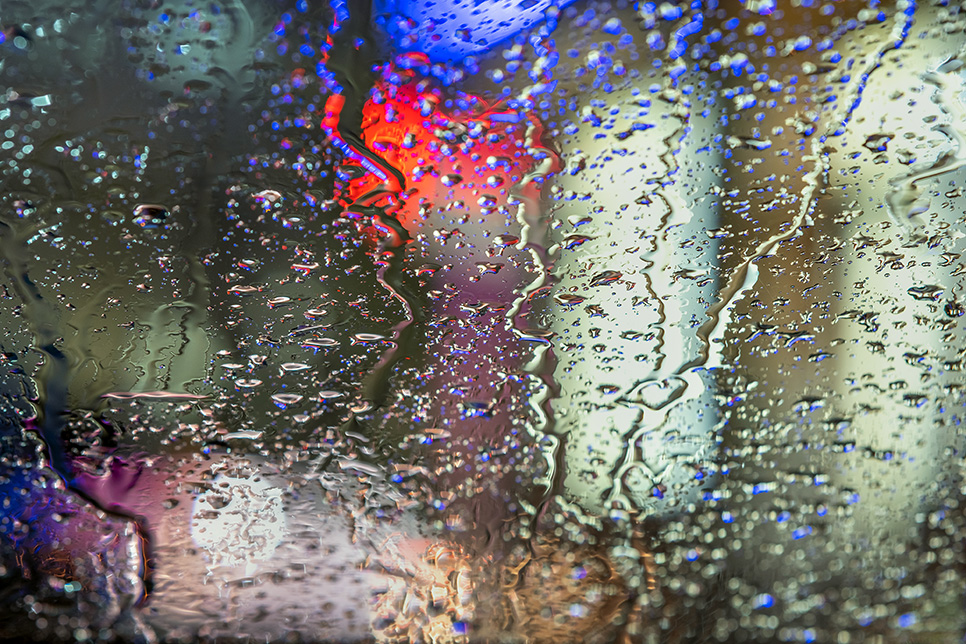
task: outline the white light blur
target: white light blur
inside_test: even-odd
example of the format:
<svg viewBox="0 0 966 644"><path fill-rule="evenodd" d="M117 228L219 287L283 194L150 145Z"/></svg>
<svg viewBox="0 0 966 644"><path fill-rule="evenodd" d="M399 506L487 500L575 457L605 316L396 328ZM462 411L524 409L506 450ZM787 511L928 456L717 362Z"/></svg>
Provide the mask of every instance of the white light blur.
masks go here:
<svg viewBox="0 0 966 644"><path fill-rule="evenodd" d="M256 478L242 478L220 475L214 479L210 490L198 496L193 506L191 532L194 543L205 549L209 555L212 567L245 565L249 569L258 562L270 559L284 537L286 522L280 490L266 481Z"/></svg>

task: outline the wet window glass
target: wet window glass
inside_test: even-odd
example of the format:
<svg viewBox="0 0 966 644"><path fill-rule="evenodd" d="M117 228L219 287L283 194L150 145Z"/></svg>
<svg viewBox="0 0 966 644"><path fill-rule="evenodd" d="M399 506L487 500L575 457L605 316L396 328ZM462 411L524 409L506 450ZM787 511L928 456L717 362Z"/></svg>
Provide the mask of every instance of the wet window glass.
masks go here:
<svg viewBox="0 0 966 644"><path fill-rule="evenodd" d="M960 642L966 634L966 482L964 478L966 238L966 13L947 1L708 0L691 2L446 0L9 0L0 7L0 637L9 642Z"/></svg>

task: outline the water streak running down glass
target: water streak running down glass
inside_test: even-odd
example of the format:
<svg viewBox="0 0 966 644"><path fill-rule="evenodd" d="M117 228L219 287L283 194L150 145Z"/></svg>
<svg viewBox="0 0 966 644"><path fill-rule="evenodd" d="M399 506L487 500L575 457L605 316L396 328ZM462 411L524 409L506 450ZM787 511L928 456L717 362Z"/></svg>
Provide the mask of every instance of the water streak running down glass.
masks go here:
<svg viewBox="0 0 966 644"><path fill-rule="evenodd" d="M0 640L56 642L961 642L966 635L965 259L966 12L949 2L721 0L717 2L355 0L16 0L0 4L0 320Z"/></svg>

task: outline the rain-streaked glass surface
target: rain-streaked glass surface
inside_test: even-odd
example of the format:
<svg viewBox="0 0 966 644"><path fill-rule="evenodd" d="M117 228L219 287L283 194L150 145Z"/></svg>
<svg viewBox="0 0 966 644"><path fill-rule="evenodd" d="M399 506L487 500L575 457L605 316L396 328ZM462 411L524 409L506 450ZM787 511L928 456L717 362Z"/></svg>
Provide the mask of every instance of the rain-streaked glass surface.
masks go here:
<svg viewBox="0 0 966 644"><path fill-rule="evenodd" d="M948 1L699 0L684 2L496 0L0 0L0 642L109 642L687 643L691 642L954 643L966 638L966 292L966 11Z"/></svg>

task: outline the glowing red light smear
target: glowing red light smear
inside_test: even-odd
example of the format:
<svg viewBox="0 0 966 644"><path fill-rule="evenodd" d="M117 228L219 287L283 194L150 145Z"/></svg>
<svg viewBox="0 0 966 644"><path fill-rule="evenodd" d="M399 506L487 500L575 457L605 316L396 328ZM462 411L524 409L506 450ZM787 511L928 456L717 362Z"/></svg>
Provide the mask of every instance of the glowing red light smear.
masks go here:
<svg viewBox="0 0 966 644"><path fill-rule="evenodd" d="M421 83L411 82L399 87L386 84L379 86L378 99L370 99L363 108L362 141L369 150L362 150L341 138L338 132L339 117L345 101L341 95L330 96L322 126L347 157L343 168L357 167L357 176L347 181L337 196L344 207L375 205L385 206L411 232L423 220L418 205L459 194L475 204L484 195L495 195L497 203L506 204L508 192L535 166L533 141L539 141L543 128L535 117L489 107L481 100L473 98L467 101L478 108L471 113L446 113L438 107L440 96L432 90L421 89ZM387 167L399 171L406 180L405 191ZM454 132L449 141L439 134Z"/></svg>

